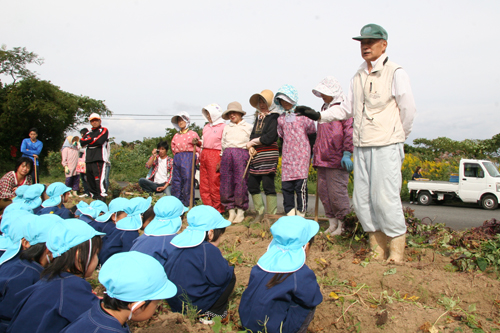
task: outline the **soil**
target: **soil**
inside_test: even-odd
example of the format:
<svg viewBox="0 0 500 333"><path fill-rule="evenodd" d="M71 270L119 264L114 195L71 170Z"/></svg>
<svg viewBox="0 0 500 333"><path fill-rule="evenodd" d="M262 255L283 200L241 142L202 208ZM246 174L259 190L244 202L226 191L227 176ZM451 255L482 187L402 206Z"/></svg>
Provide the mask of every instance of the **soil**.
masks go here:
<svg viewBox="0 0 500 333"><path fill-rule="evenodd" d="M317 308L308 332L481 332L489 332L500 330L500 283L493 272L458 273L452 270L449 258L431 249L406 248L404 265L388 265L382 262L368 261L366 245L353 240L340 237L330 239L318 233L306 263L316 274L323 296L323 301ZM229 307L229 325L223 326L221 332L235 332L244 330L239 326L238 308L242 292L247 285L251 269L270 243L269 220L261 224L248 226L241 224L228 227L220 247L222 252L235 267L237 282ZM169 311L167 305L162 305L152 319L146 322L130 324L133 333L186 332L212 332L212 327L198 323L193 319Z"/></svg>

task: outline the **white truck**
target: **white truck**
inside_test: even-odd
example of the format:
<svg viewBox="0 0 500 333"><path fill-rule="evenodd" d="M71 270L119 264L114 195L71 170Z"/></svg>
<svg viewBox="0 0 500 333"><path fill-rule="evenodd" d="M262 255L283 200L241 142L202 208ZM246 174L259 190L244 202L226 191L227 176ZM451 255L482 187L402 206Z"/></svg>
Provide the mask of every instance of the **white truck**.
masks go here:
<svg viewBox="0 0 500 333"><path fill-rule="evenodd" d="M408 181L408 187L409 191L414 191L417 196L418 204L425 205L429 205L434 201L439 204L449 200L458 200L469 203L478 203L485 209L493 210L497 208L500 200L500 174L498 170L492 162L485 160L463 159L460 162L458 182L440 181Z"/></svg>

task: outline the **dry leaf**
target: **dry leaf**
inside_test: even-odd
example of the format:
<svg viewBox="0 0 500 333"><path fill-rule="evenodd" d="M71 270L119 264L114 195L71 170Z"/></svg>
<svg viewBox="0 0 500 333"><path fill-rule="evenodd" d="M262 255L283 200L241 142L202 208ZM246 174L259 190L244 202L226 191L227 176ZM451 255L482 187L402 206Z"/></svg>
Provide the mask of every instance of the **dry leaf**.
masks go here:
<svg viewBox="0 0 500 333"><path fill-rule="evenodd" d="M333 298L334 299L339 299L339 297L336 293L332 291L329 295L329 297Z"/></svg>

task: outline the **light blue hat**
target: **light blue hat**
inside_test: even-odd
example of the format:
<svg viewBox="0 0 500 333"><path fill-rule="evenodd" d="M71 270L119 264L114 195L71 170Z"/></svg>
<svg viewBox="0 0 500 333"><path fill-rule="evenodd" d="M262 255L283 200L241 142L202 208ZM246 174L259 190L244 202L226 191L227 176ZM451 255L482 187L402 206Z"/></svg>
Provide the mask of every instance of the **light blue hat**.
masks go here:
<svg viewBox="0 0 500 333"><path fill-rule="evenodd" d="M206 236L206 232L210 230L228 227L232 223L227 220L214 208L210 206L203 205L192 208L187 215L188 227L182 232L171 240L171 244L179 248L188 248L197 246L203 242Z"/></svg>
<svg viewBox="0 0 500 333"><path fill-rule="evenodd" d="M8 213L14 211L22 210L25 211L32 213L33 213L33 211L28 205L21 201L18 201L9 205L4 209L2 217L3 216L4 216Z"/></svg>
<svg viewBox="0 0 500 333"><path fill-rule="evenodd" d="M5 251L15 245L14 244L10 235L11 231L11 227L12 227L19 223L23 223L23 216L28 214L33 216L30 212L21 209L17 210L11 210L4 213L2 219L0 226L0 231L4 234L0 236L0 249ZM14 204L9 205L6 209L13 205L20 205L12 203Z"/></svg>
<svg viewBox="0 0 500 333"><path fill-rule="evenodd" d="M48 186L46 193L50 197L42 203L42 207L46 208L47 207L52 207L56 206L60 204L62 199L62 195L67 192L71 191L71 188L60 182L55 182Z"/></svg>
<svg viewBox="0 0 500 333"><path fill-rule="evenodd" d="M45 214L43 215L37 216L37 218L24 225L23 233L23 237L29 242L31 246L41 243L46 243L47 241L50 230L59 222L64 221L64 219L59 216L55 214Z"/></svg>
<svg viewBox="0 0 500 333"><path fill-rule="evenodd" d="M11 259L19 253L24 235L23 231L24 231L26 225L29 224L39 216L29 213L24 214L20 211L10 213L8 217L16 220L9 223L8 234L7 236L9 237L11 242L5 250L4 254L0 258L0 265L1 265Z"/></svg>
<svg viewBox="0 0 500 333"><path fill-rule="evenodd" d="M36 184L29 186L29 188L24 192L23 201L21 201L31 209L33 209L37 208L41 205L42 201L41 197L40 197L45 189L45 186L41 184Z"/></svg>
<svg viewBox="0 0 500 333"><path fill-rule="evenodd" d="M126 302L136 302L152 300L160 300L170 298L176 295L177 291L177 287L168 279L163 267L157 260L150 256L136 251L116 253L108 259L103 265L99 273L99 281L106 289L106 294L111 297Z"/></svg>
<svg viewBox="0 0 500 333"><path fill-rule="evenodd" d="M274 100L274 102L280 112L286 111L285 110L281 105L279 100L284 99L293 105L293 107L288 111L293 113L295 109L298 102L298 94L297 89L293 86L289 84L286 84L281 87L280 88L275 95Z"/></svg>
<svg viewBox="0 0 500 333"><path fill-rule="evenodd" d="M125 209L129 204L129 200L125 198L121 197L119 197L112 200L109 205L109 209L108 212L102 215L95 218L96 222L106 222L111 218L112 214L113 214L119 211L124 211Z"/></svg>
<svg viewBox="0 0 500 333"><path fill-rule="evenodd" d="M146 199L141 197L135 197L137 198L130 199L128 204L124 210L127 214L127 216L116 223L116 228L120 230L132 231L139 230L142 226L143 222L142 219L142 215L151 205L152 198L150 197Z"/></svg>
<svg viewBox="0 0 500 333"><path fill-rule="evenodd" d="M180 200L173 196L165 196L158 200L154 207L155 217L148 225L145 229L145 234L149 236L163 236L176 234L180 230L182 223L181 215L190 209L184 206Z"/></svg>
<svg viewBox="0 0 500 333"><path fill-rule="evenodd" d="M271 232L273 235L273 239L269 245L267 251L259 260L257 264L260 268L267 272L274 273L289 273L297 271L305 264L306 256L304 247L315 234L319 231L319 225L316 221L309 220L299 216L285 216L276 221L271 228Z"/></svg>
<svg viewBox="0 0 500 333"><path fill-rule="evenodd" d="M106 233L97 232L95 229L85 222L81 220L73 218L74 219L67 219L59 222L50 230L46 244L47 248L51 251L54 258L58 257L73 247L91 239L97 235L102 236Z"/></svg>
<svg viewBox="0 0 500 333"><path fill-rule="evenodd" d="M16 197L11 200L14 202L24 199L23 198L23 196L26 191L30 186L31 185L22 185L18 187L15 192L16 196Z"/></svg>
<svg viewBox="0 0 500 333"><path fill-rule="evenodd" d="M96 219L99 215L101 212L106 213L109 211L108 206L103 202L99 200L94 200L90 205L88 204L84 201L80 201L77 205L78 210L80 211L81 215L85 215L91 217L92 219Z"/></svg>

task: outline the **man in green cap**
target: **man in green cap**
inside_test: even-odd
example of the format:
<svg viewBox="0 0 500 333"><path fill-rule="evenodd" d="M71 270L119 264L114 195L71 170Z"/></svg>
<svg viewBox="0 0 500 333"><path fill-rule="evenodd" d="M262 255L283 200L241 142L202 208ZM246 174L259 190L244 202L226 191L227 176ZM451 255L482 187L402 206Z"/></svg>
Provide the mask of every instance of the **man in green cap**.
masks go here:
<svg viewBox="0 0 500 333"><path fill-rule="evenodd" d="M359 36L352 39L360 41L361 55L364 61L352 79L347 100L339 105L334 105L325 111L319 112L303 106L298 106L295 111L321 123L347 119L353 116L354 170L354 186L353 201L356 214L369 238L374 258L386 259L390 263L404 263L404 255L406 226L400 196L402 183L401 166L404 159L404 142L411 132L416 109L408 75L401 67L389 60L386 52L388 35L385 29L375 24L368 24L363 27Z"/></svg>

